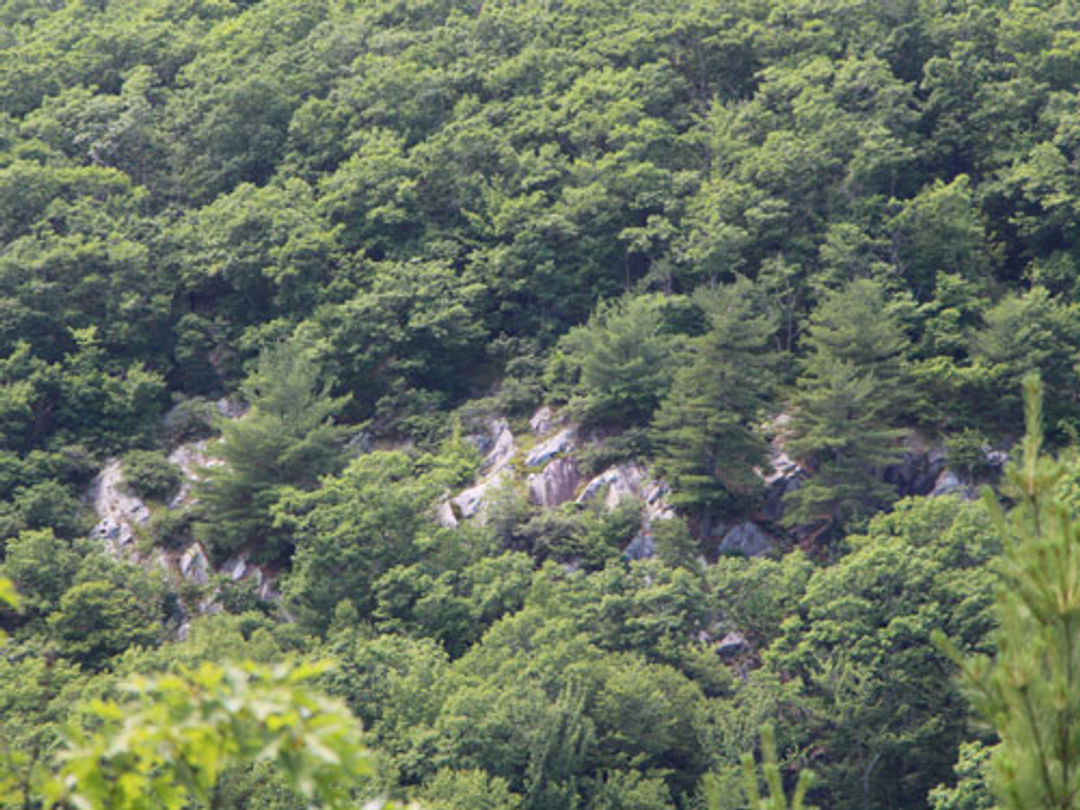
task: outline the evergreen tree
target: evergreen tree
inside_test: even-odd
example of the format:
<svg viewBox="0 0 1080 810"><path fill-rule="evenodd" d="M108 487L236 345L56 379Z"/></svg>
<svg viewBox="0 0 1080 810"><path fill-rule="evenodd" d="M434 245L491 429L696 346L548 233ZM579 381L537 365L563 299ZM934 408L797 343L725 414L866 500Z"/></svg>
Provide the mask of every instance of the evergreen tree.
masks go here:
<svg viewBox="0 0 1080 810"><path fill-rule="evenodd" d="M786 445L789 453L805 461L817 473L803 486L787 495L788 509L783 520L789 525L812 524L819 528L841 524L884 505L895 496L895 489L881 480L880 472L902 456L897 442L904 432L892 426L903 399L903 361L910 345L895 307L890 307L884 288L876 281L860 278L828 296L814 313L809 331L810 354L805 358L792 405L791 435Z"/></svg>
<svg viewBox="0 0 1080 810"><path fill-rule="evenodd" d="M973 690L976 706L994 726L1002 741L992 754L990 782L1000 806L1006 810L1073 810L1080 805L1080 602L1080 520L1059 490L1071 468L1062 460L1042 456L1041 384L1035 375L1025 377L1026 434L1022 444L1022 456L1007 468L1003 492L1016 506L1006 515L991 495L986 499L1004 543L997 614L1000 624L994 658L976 657L965 664L964 677Z"/></svg>
<svg viewBox="0 0 1080 810"><path fill-rule="evenodd" d="M753 468L764 463L765 441L755 427L766 405L771 381L771 360L766 350L776 326L772 318L755 312L751 283L744 280L700 297L712 328L689 344L687 361L678 371L671 390L653 424L658 447L657 462L674 488L673 503L699 513L733 510L760 485Z"/></svg>
<svg viewBox="0 0 1080 810"><path fill-rule="evenodd" d="M240 390L251 409L242 419L221 422L222 438L213 449L224 465L207 468L197 490L205 519L195 526L198 535L218 557L223 557L245 545L252 545L264 559L278 559L286 555L291 545L286 532L274 527L269 510L285 487L313 490L321 476L337 471L343 462L342 443L346 429L334 424L332 417L344 405L345 399L330 397L327 384L319 382L319 368L305 348L295 342L276 344L262 351L255 369Z"/></svg>

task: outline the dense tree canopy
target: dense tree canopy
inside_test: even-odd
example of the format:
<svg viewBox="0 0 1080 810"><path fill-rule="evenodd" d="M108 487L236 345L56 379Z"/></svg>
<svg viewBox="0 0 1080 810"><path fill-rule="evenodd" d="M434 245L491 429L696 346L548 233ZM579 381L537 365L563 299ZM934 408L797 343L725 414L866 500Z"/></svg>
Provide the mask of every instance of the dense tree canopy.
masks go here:
<svg viewBox="0 0 1080 810"><path fill-rule="evenodd" d="M930 636L971 654L993 651L997 619L1030 628L1022 607L988 609L998 572L1001 538L970 498L977 484L994 484L1021 431L1021 378L1042 374L1047 443L1059 451L1056 520L1073 507L1080 417L1080 5L1054 1L580 0L55 0L0 0L0 808L30 805L43 780L62 771L61 740L123 725L79 706L116 707L124 679L157 672L159 692L192 687L177 665L243 658L271 665L292 654L337 662L317 680L356 712L378 764L364 797L387 796L448 810L639 810L746 807L791 795L800 769L816 772L806 799L823 808L988 807L987 775L1008 786L1016 744L969 723L968 695L952 682L957 667ZM254 764L245 755L191 792L195 806L295 810L313 793L282 772L278 748ZM768 792L742 791L744 755L759 749L761 724L776 726ZM1049 528L1027 531L1022 505L1004 536L1060 540ZM557 509L541 505L555 471L563 475ZM934 474L913 487L910 472L924 461ZM120 487L102 494L103 468Z"/></svg>

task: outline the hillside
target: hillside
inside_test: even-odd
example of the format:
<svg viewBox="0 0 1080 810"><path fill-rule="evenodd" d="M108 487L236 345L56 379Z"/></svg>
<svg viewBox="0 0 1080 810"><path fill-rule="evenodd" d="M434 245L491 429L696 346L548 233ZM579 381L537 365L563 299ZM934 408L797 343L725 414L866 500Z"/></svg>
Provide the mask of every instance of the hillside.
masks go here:
<svg viewBox="0 0 1080 810"><path fill-rule="evenodd" d="M1080 5L1070 2L703 0L675 3L599 0L70 0L0 0L0 577L15 582L21 609L0 611L0 738L21 753L0 770L0 808L32 806L33 780L2 777L54 769L57 739L83 699L114 694L126 677L204 661L325 658L337 665L318 685L349 703L381 768L365 790L443 810L692 810L718 785L710 810L745 807L739 762L773 722L786 785L813 769L812 802L823 809L991 806L979 768L997 739L977 722L946 649L992 653L1003 533L975 498L981 486L1001 487L1025 429L1020 380L1040 373L1047 445L1065 461L1053 497L1074 504L1080 405ZM227 770L213 807L281 810L306 806L268 766Z"/></svg>

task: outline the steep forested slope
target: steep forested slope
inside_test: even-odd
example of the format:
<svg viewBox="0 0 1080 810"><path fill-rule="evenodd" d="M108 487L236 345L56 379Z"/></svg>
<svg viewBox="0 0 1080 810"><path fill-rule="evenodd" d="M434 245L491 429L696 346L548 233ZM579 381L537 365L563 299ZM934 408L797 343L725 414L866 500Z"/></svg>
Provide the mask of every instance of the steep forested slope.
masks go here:
<svg viewBox="0 0 1080 810"><path fill-rule="evenodd" d="M0 569L23 593L21 612L0 614L13 653L0 660L0 734L41 764L77 696L110 691L124 673L172 667L179 660L319 654L341 662L326 686L349 700L387 766L379 787L441 807L610 808L694 807L705 772L727 784L764 719L778 721L782 756L820 772L813 800L825 807L925 807L929 788L950 778L960 742L975 738L948 659L928 642L937 630L965 649L988 649L991 560L999 542L979 508L958 499L902 500L915 446L934 456L960 494L994 478L1021 428L1020 377L1041 372L1050 442L1068 446L1080 431L1080 128L1080 6L1072 2L697 0L690 2L358 0L145 0L47 3L0 0ZM546 404L573 430L575 474L663 483L663 507L562 494L559 509L539 508L522 483L532 470L528 417ZM131 538L143 563L198 551L227 573L184 578L105 553L81 495L108 458L116 457L151 517ZM218 806L292 807L273 775L257 769L231 776ZM760 523L772 536L772 559L715 558L724 533ZM192 494L163 456L181 444L185 459L216 453L226 464L203 473ZM486 518L467 520L453 500L484 473ZM511 438L496 475L482 465L487 433ZM645 535L658 558L629 563L622 550ZM214 414L221 396L251 407L239 420Z"/></svg>

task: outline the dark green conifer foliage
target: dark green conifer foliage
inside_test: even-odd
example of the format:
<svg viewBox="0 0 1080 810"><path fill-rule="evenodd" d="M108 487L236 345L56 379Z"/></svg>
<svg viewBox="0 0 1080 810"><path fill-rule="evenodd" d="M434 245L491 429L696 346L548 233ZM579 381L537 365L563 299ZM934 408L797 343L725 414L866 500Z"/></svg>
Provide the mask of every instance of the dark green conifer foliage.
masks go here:
<svg viewBox="0 0 1080 810"><path fill-rule="evenodd" d="M972 688L975 704L1002 738L991 759L991 786L1000 806L1008 810L1075 810L1080 804L1080 561L1080 522L1058 489L1071 467L1065 461L1040 455L1042 444L1041 406L1042 388L1036 375L1024 379L1026 430L1021 457L1007 468L1003 493L1016 505L1007 515L989 492L986 499L1004 543L997 613L1000 625L994 658L979 656L965 663L964 679Z"/></svg>
<svg viewBox="0 0 1080 810"><path fill-rule="evenodd" d="M321 476L337 471L343 462L342 444L347 428L333 424L333 417L343 406L346 399L330 397L328 386L320 381L320 369L306 348L295 342L274 344L263 351L254 370L240 390L251 411L238 420L221 422L222 437L213 450L225 464L207 469L197 492L206 517L195 530L217 557L223 557L245 545L251 545L264 559L282 558L290 549L287 534L274 527L269 510L285 486L313 489Z"/></svg>
<svg viewBox="0 0 1080 810"><path fill-rule="evenodd" d="M774 319L755 310L752 285L744 279L725 288L701 295L700 302L709 316L710 331L689 343L687 361L680 369L653 425L658 447L657 461L674 488L673 503L696 513L733 511L760 486L753 468L764 463L766 444L756 425L761 421L772 381L772 366L767 345L775 330Z"/></svg>
<svg viewBox="0 0 1080 810"><path fill-rule="evenodd" d="M859 279L828 296L814 313L809 331L810 352L805 359L792 404L791 433L786 449L793 456L807 461L816 475L787 497L788 507L784 520L790 525L812 524L820 527L847 522L889 502L895 495L895 489L875 475L900 458L902 451L897 444L904 432L892 426L904 399L903 363L910 346L900 319L881 284L869 279Z"/></svg>

